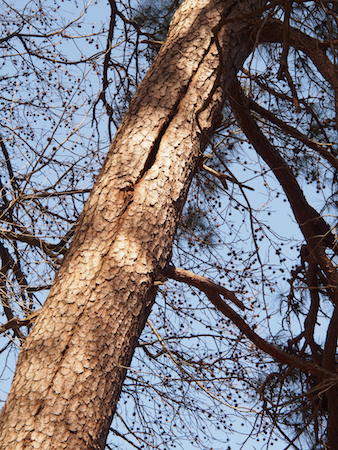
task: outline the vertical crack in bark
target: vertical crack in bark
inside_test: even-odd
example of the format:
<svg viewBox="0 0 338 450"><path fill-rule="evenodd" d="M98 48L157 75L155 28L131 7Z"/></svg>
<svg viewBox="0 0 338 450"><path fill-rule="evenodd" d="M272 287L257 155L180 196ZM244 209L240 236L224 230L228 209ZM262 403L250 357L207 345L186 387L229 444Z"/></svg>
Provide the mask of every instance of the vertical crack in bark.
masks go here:
<svg viewBox="0 0 338 450"><path fill-rule="evenodd" d="M153 143L152 147L149 152L148 156L138 178L137 179L134 185L138 184L155 163L158 152L162 139L176 115L179 110L180 103L181 103L189 89L190 86L193 79L200 69L200 68L209 52L212 45L214 41L214 36L211 36L209 44L201 58L196 68L192 73L190 77L185 86L182 87L178 95L178 97L175 103L172 107L171 111L168 115L167 120L163 124L161 128L158 133L157 137ZM198 115L202 112L200 107L195 114L196 120L198 120ZM203 105L204 106L205 102L209 99L210 95L209 94ZM210 93L212 94L214 93L214 87ZM207 106L205 104L204 110Z"/></svg>

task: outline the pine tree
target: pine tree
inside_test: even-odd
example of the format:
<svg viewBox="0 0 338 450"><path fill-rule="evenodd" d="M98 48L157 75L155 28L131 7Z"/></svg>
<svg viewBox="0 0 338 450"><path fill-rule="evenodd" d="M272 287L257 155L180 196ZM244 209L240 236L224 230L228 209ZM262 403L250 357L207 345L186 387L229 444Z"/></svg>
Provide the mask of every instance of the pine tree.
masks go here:
<svg viewBox="0 0 338 450"><path fill-rule="evenodd" d="M66 239L56 246L31 236L25 237L24 229L4 230L4 238L15 240L21 232L21 242L42 248L57 264L60 253L63 259L48 297L22 347L10 393L2 412L0 448L85 449L104 448L126 375L161 284L168 278L199 288L219 313L262 353L272 358L278 368L256 387L265 403L276 401L274 387L278 386L286 399L296 384L300 385L310 399L311 412L303 410L303 418L313 425L312 441L319 445L327 434L327 447L333 449L338 441L337 377L336 373L337 309L330 310L325 344L316 343L315 323L318 319L320 300L336 305L337 276L331 258L337 252L330 223L307 201L296 175L311 177L311 161L301 146L292 154L294 143L311 149L331 172L338 167L329 142L332 131L332 116L324 120L297 94L302 82L291 75L289 64L291 49L306 55L312 66L308 70L320 75L324 89L337 87L331 56L332 37L330 33L320 41L294 26L307 10L300 2L270 2L266 0L185 0L173 15L165 42L160 41L165 32L161 27L158 35L146 31L145 50L153 62L130 103L111 145L103 166L77 223L69 249ZM204 193L214 196L217 189L239 189L245 198L245 192L253 188L237 179L216 151L211 157L205 154L205 149L214 149L220 142L214 133L226 124L230 138L236 127L275 177L284 193L304 239L300 253L300 264L291 271L289 308L297 313L297 285L308 288L309 306L304 309L305 299L298 310L305 317L301 333L286 342L263 339L247 318L251 313L237 294L245 294L245 288L233 292L207 278L172 266L173 241L197 228L206 248L212 248L214 239L197 206L189 207L186 202L191 183L202 183L201 170L217 184L217 188L207 180ZM111 1L111 28L104 59L102 90L93 107L93 120L100 121L96 116L99 100L107 112L110 125L114 122L114 109L109 102L108 77L114 24L121 13L115 2ZM265 49L270 59L279 61L277 74L268 73L261 77L249 71L245 63L258 47L268 43L281 44L281 55ZM281 102L292 104L296 114L303 110L314 119L306 134L279 115ZM8 321L3 330L13 329L18 339L25 339L19 327L32 323L30 318L15 321L8 304L3 302ZM299 405L294 401L295 408L281 423L299 430ZM3 275L17 267L2 245ZM290 90L287 95L268 81L273 75ZM138 30L146 25L138 15L128 21ZM2 200L7 214L12 208L2 186ZM239 74L257 86L251 90L238 80ZM262 228L254 229L253 211L248 207L253 235L258 235ZM259 95L273 98L265 109L259 101ZM266 135L270 127L277 129L270 141ZM12 190L21 192L12 176ZM275 412L266 407L266 414L274 417ZM235 307L245 311L245 316L236 312ZM333 8L327 1L327 16ZM282 149L283 136L288 148ZM255 257L259 260L257 240ZM7 147L2 139L4 155ZM316 85L309 90L318 92ZM170 359L175 359L167 348Z"/></svg>

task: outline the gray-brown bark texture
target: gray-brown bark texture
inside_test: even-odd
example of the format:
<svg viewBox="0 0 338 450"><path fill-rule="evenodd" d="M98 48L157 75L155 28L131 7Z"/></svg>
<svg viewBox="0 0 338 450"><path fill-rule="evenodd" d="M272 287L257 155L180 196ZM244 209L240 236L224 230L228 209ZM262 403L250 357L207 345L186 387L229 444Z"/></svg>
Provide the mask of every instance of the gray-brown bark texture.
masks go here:
<svg viewBox="0 0 338 450"><path fill-rule="evenodd" d="M12 388L2 415L0 449L98 449L103 448L127 368L156 293L153 283L157 273L166 266L170 256L173 237L194 169L210 134L220 117L225 89L248 55L255 41L246 19L266 1L249 0L237 1L186 0L174 16L167 40L139 89L109 151L105 164L83 212L76 235L41 314L20 355Z"/></svg>

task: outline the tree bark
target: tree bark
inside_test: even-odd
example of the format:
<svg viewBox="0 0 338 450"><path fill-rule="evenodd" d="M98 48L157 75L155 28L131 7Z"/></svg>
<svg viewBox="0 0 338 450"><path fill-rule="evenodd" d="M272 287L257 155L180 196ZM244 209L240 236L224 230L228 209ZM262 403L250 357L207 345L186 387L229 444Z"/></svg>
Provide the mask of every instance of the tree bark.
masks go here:
<svg viewBox="0 0 338 450"><path fill-rule="evenodd" d="M157 275L167 264L170 257L173 237L190 182L201 153L221 115L225 90L253 47L255 39L242 15L248 18L267 2L254 0L185 0L174 16L166 42L141 85L113 142L103 168L80 219L74 240L35 326L21 351L12 388L2 414L0 449L104 449L109 426L120 394L122 384L139 336L143 328L156 294L153 282Z"/></svg>

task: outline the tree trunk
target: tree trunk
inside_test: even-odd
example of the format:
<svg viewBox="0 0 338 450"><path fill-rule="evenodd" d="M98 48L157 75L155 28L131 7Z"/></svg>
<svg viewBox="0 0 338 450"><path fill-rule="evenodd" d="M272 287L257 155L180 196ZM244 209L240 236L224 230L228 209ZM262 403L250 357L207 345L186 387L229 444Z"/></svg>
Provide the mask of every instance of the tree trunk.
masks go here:
<svg viewBox="0 0 338 450"><path fill-rule="evenodd" d="M170 259L172 242L191 179L204 146L221 116L225 90L250 52L255 41L245 18L267 2L254 0L186 0L174 16L166 42L141 85L118 132L80 220L75 238L56 279L48 299L20 355L10 395L3 411L0 438L0 449L100 449L104 447L112 416L115 410L123 381L137 342L151 308L156 292L153 281Z"/></svg>

